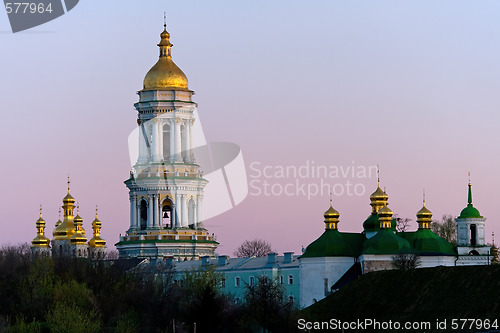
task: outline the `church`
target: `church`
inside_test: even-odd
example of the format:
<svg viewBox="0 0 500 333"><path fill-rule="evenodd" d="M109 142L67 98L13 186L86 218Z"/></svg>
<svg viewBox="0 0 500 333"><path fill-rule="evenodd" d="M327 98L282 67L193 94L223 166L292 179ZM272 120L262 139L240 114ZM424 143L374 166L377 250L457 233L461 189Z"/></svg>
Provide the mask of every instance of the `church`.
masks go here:
<svg viewBox="0 0 500 333"><path fill-rule="evenodd" d="M84 220L79 214L79 206L75 206L75 199L70 193L70 182L68 176L68 193L63 199L63 220L61 221L60 214L61 210L59 210L59 219L55 224L52 241L45 236L45 231L46 223L42 216L42 209L40 206L40 216L36 223L37 235L32 241L32 252L35 257L45 257L49 256L60 257L71 257L97 259L104 259L106 252L106 241L100 237L102 222L98 219L97 212L97 207L94 221L92 222L93 236L87 243L85 232L83 225ZM75 214L75 207L76 209L76 217Z"/></svg>
<svg viewBox="0 0 500 333"><path fill-rule="evenodd" d="M323 298L342 286L344 282L366 273L379 270L392 269L395 258L400 255L411 255L419 258L419 267L471 265L487 265L491 263L490 247L485 244L485 219L472 204L472 187L469 176L467 205L456 219L457 239L456 246L431 231L432 213L427 206L424 198L422 206L416 214L418 227L416 231L396 231L396 221L389 206L389 196L380 186L380 179L376 189L370 196L371 213L362 224L362 231L357 234L339 231L340 215L330 200L330 207L324 214L325 231L298 256L288 251L283 257L271 252L267 258L231 258L216 253L218 244L214 234L210 234L203 224L203 198L208 181L204 178L193 149L193 127L197 105L192 98L194 92L188 88L188 78L172 60L170 36L164 25L159 44L159 59L145 76L142 89L138 91L139 101L134 104L137 114L137 140L132 143L138 152L133 168L125 184L129 192L130 208L130 223L125 233L116 244L121 259L140 258L142 266L173 268L180 279L185 271L203 270L210 265L223 274L223 287L225 292L243 296L244 285L254 283L260 274L277 280L284 285L289 298L301 307L306 307ZM101 223L96 216L92 223L93 237L87 242L82 218L70 192L68 178L68 193L63 199L64 219L56 222L52 241L45 236L45 223L40 209L40 218L36 221L37 235L32 242L32 250L35 256L67 256L96 259L105 258L106 243L100 236Z"/></svg>

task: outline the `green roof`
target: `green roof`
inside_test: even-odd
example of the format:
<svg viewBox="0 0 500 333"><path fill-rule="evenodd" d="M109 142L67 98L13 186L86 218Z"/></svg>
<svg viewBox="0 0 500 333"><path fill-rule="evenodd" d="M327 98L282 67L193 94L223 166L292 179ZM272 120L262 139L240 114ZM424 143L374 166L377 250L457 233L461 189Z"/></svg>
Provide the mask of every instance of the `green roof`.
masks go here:
<svg viewBox="0 0 500 333"><path fill-rule="evenodd" d="M373 213L364 221L363 226L364 232L376 232L380 230L380 226L379 217L377 213ZM394 218L391 223L391 230L396 230L397 221Z"/></svg>
<svg viewBox="0 0 500 333"><path fill-rule="evenodd" d="M468 204L467 207L462 210L460 215L459 218L483 218L480 214L478 210L471 204Z"/></svg>
<svg viewBox="0 0 500 333"><path fill-rule="evenodd" d="M406 239L415 251L416 254L426 256L456 256L457 254L452 244L435 234L432 230L428 229L420 229L414 232L407 232L399 233L398 235Z"/></svg>
<svg viewBox="0 0 500 333"><path fill-rule="evenodd" d="M413 252L408 241L401 237L393 233L392 229L381 229L377 234L370 238L365 241L363 245L363 254L388 254L409 253Z"/></svg>
<svg viewBox="0 0 500 333"><path fill-rule="evenodd" d="M301 258L316 257L330 257L334 256L351 257L356 257L360 255L363 242L366 239L365 236L359 233L342 233L335 229L327 229L320 237L310 244L307 247Z"/></svg>

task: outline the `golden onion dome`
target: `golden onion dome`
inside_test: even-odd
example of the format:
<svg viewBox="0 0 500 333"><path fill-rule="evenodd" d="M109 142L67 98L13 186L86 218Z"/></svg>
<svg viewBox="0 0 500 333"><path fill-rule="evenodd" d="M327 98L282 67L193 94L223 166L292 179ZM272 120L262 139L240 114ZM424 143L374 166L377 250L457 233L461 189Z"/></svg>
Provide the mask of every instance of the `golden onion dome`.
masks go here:
<svg viewBox="0 0 500 333"><path fill-rule="evenodd" d="M173 62L171 55L171 49L172 45L169 40L170 36L165 27L163 31L160 35L161 39L158 45L160 49L160 55L156 64L149 70L144 79L143 85L143 89L147 90L158 89L180 88L187 89L188 87L188 79L181 69Z"/></svg>
<svg viewBox="0 0 500 333"><path fill-rule="evenodd" d="M391 209L386 205L384 205L378 212L378 214L380 218L387 217L392 217L393 215L393 213Z"/></svg>
<svg viewBox="0 0 500 333"><path fill-rule="evenodd" d="M425 201L423 205L423 206L417 213L417 218L420 219L431 219L433 214L432 213L425 205Z"/></svg>
<svg viewBox="0 0 500 333"><path fill-rule="evenodd" d="M379 184L375 192L373 192L370 196L370 200L373 201L385 201L389 198L386 192L385 192L380 188L380 184Z"/></svg>
<svg viewBox="0 0 500 333"><path fill-rule="evenodd" d="M331 203L330 207L324 214L325 219L330 218L339 218L340 214L338 211L333 208L332 203Z"/></svg>

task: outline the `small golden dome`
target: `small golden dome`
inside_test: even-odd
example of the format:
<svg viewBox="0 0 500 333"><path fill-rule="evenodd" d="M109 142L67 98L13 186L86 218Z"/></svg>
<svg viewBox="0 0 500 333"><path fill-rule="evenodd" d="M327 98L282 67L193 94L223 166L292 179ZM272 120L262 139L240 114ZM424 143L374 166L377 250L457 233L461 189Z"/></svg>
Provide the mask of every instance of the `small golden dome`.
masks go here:
<svg viewBox="0 0 500 333"><path fill-rule="evenodd" d="M373 192L370 196L370 200L373 201L384 201L388 200L389 196L388 198L387 192L386 194L380 187L380 184L379 184L375 192Z"/></svg>
<svg viewBox="0 0 500 333"><path fill-rule="evenodd" d="M425 205L425 201L424 204L422 208L417 212L417 218L420 219L431 219L433 214L432 213Z"/></svg>
<svg viewBox="0 0 500 333"><path fill-rule="evenodd" d="M143 86L144 90L157 89L179 88L188 89L188 79L181 69L173 62L171 55L171 47L174 45L169 42L170 35L165 28L161 34L160 33L161 40L158 45L160 49L160 57L156 64L149 70L144 79Z"/></svg>
<svg viewBox="0 0 500 333"><path fill-rule="evenodd" d="M392 217L393 215L393 211L386 205L384 205L378 212L378 214L380 218L387 217Z"/></svg>
<svg viewBox="0 0 500 333"><path fill-rule="evenodd" d="M63 202L65 203L69 202L73 202L74 204L75 200L68 191L68 194L63 198Z"/></svg>
<svg viewBox="0 0 500 333"><path fill-rule="evenodd" d="M324 214L325 219L330 218L338 218L340 217L340 213L336 210L333 207L331 203L330 207Z"/></svg>

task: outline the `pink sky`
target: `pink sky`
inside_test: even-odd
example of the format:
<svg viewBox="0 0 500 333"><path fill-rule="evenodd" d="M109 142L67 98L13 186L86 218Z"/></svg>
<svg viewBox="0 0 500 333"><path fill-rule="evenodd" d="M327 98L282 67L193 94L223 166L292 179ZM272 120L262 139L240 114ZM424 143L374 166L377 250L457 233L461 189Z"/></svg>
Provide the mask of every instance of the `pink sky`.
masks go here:
<svg viewBox="0 0 500 333"><path fill-rule="evenodd" d="M499 126L500 59L498 2L434 1L404 2L385 1L354 3L350 1L284 2L210 2L168 3L168 29L171 35L173 59L188 77L208 141L231 141L241 146L249 178L263 181L250 166L301 166L308 162L329 167L368 166L381 165L382 186L387 187L391 209L400 216L414 218L421 205L423 187L427 194L427 205L437 219L444 214L458 215L467 201L467 172L471 171L475 205L486 218L487 241L491 241L491 231L500 232L500 214L496 207L500 185ZM43 205L50 235L66 190L66 175L71 174L73 196L78 200L88 235L95 205L99 204L104 236L110 249L129 226L128 191L123 183L129 172L127 137L137 124L133 106L145 74L155 62L165 3L141 4L112 1L101 4L82 2L65 16L23 33L11 34L6 13L0 15L2 120L0 130L3 180L0 195L0 219L3 228L0 244L28 242L34 237L39 204ZM306 197L300 193L292 196L249 195L241 205L204 223L207 228L218 236L220 254L231 254L245 239L262 238L269 241L277 251L299 251L323 232L323 213L329 206L328 194ZM376 189L376 177L324 179L333 184L350 181L366 188L364 196L335 195L334 206L341 214L340 230L359 232L370 211L368 195ZM296 183L296 178L269 178L270 184ZM320 178L299 179L307 184L320 183Z"/></svg>

